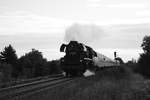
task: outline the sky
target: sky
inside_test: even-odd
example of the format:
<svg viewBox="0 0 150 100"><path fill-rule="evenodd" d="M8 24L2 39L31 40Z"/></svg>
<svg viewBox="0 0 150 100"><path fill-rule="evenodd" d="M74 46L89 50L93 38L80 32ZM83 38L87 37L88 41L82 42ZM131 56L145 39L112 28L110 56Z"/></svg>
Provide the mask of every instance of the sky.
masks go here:
<svg viewBox="0 0 150 100"><path fill-rule="evenodd" d="M59 52L59 48L62 43L68 43L66 42L72 39L75 39L93 47L96 51L101 53L113 59L113 52L117 51L118 56L122 57L125 61L133 59L138 59L139 55L142 51L140 46L142 42L143 37L146 35L150 35L150 0L0 0L0 48L2 51L4 47L10 44L15 48L18 55L20 56L28 52L33 48L37 49L42 52L44 56L49 60L58 58L64 54Z"/></svg>

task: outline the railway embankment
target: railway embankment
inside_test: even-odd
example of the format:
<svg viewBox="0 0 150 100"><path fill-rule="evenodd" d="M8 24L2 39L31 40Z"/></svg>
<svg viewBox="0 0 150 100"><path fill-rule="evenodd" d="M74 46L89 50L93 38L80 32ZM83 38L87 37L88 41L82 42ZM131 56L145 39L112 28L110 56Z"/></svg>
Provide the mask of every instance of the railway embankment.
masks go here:
<svg viewBox="0 0 150 100"><path fill-rule="evenodd" d="M115 67L103 69L97 72L96 75L78 79L66 84L54 88L29 97L24 99L25 100L149 100L150 94L150 81L145 79L141 76L132 72L124 67L126 66L122 67L118 66L119 67Z"/></svg>

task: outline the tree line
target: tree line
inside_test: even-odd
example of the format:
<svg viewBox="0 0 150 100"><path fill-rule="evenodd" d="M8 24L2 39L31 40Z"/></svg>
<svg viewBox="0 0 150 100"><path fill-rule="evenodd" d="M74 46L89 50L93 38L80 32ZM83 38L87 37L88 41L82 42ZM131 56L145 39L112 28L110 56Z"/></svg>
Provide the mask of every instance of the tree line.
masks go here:
<svg viewBox="0 0 150 100"><path fill-rule="evenodd" d="M59 60L55 60L49 61L43 57L42 52L39 51L35 49L33 49L29 52L18 58L18 57L14 48L10 45L7 45L0 53L0 81L5 82L12 81L10 80L23 79L32 78L36 77L49 75L54 74L61 73L60 64Z"/></svg>
<svg viewBox="0 0 150 100"><path fill-rule="evenodd" d="M7 82L11 80L22 79L32 78L36 77L49 75L59 73L61 73L60 62L60 60L56 60L48 61L43 57L42 52L39 51L35 49L33 49L29 52L20 57L18 57L15 50L12 46L13 45L7 45L0 53L0 83L3 82ZM148 78L150 78L150 36L145 36L141 45L142 49L143 49L143 53L141 53L137 63L135 62L131 61L127 63L131 64L135 64L136 63L136 68L135 66L134 71L139 73Z"/></svg>

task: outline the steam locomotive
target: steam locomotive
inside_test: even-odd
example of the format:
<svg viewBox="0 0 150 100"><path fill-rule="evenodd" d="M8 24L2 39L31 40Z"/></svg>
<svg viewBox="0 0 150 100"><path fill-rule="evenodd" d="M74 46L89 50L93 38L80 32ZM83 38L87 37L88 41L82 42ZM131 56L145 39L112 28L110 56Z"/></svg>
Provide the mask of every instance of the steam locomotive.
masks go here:
<svg viewBox="0 0 150 100"><path fill-rule="evenodd" d="M69 44L62 44L60 48L60 52L65 52L65 56L62 58L61 59L61 65L62 69L66 74L66 76L82 76L84 72L88 69L94 69L98 68L94 65L93 59L98 56L97 55L97 54L92 48L81 43L79 43L76 41L70 41Z"/></svg>

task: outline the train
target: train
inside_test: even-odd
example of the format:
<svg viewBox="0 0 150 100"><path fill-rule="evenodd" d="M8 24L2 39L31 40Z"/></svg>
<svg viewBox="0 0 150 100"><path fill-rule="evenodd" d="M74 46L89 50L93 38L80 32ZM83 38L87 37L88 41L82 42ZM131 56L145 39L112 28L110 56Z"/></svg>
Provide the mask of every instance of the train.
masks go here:
<svg viewBox="0 0 150 100"><path fill-rule="evenodd" d="M60 61L61 63L61 67L64 72L65 72L65 76L83 76L83 74L87 71L85 70L90 70L95 71L99 69L100 67L109 66L107 65L111 66L113 66L111 65L115 63L107 57L98 53L89 46L86 45L82 43L80 43L77 41L71 41L67 44L62 44L60 47L60 52L64 52L65 53L64 57L62 57Z"/></svg>

